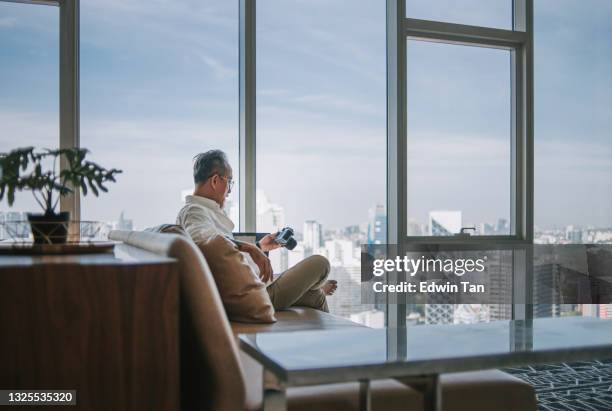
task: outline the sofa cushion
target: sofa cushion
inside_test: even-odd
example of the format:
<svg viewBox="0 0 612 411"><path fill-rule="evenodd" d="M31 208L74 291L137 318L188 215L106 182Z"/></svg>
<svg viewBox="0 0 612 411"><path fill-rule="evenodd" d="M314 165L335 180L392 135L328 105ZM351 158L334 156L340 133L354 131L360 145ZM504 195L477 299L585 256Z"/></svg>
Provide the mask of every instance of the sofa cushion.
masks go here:
<svg viewBox="0 0 612 411"><path fill-rule="evenodd" d="M359 403L359 383L353 383L333 384L291 388L287 389L288 411L307 411L312 410L323 411L352 410L356 411L360 410ZM376 411L383 411L398 410L415 411L423 409L423 398L417 391L391 379L371 381L371 410Z"/></svg>
<svg viewBox="0 0 612 411"><path fill-rule="evenodd" d="M440 379L442 386L443 411L486 411L490 410L503 411L536 411L537 407L535 393L533 387L524 381L498 370L486 370L482 371L441 374Z"/></svg>
<svg viewBox="0 0 612 411"><path fill-rule="evenodd" d="M197 244L209 264L225 309L230 320L244 322L271 323L276 321L274 309L264 283L259 278L252 268L244 254L238 250L235 244L222 235L217 235Z"/></svg>
<svg viewBox="0 0 612 411"><path fill-rule="evenodd" d="M535 392L531 385L498 370L484 370L440 375L442 394L442 411L537 411ZM359 410L359 383L344 383L290 388L287 391L288 411L325 410ZM372 410L422 410L424 406L423 395L414 389L394 380L384 379L371 381ZM258 400L248 399L247 410L262 410L262 393Z"/></svg>
<svg viewBox="0 0 612 411"><path fill-rule="evenodd" d="M442 391L442 411L536 411L537 407L534 389L526 382L498 370L479 371L445 374L441 375L440 380ZM359 410L358 394L360 389L357 383L348 383L306 387L292 388L287 390L289 411L297 411L315 409L319 411L328 410ZM422 395L412 388L408 388L393 380L380 380L371 382L372 410L422 410L424 405Z"/></svg>

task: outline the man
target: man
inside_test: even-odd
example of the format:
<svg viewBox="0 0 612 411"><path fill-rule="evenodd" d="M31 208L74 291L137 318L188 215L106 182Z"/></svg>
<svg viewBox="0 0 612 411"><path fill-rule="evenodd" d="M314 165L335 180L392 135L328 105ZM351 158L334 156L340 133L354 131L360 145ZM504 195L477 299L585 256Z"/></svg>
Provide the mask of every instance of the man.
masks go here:
<svg viewBox="0 0 612 411"><path fill-rule="evenodd" d="M308 257L283 273L273 282L272 269L269 258L263 253L281 247L275 241L276 234L267 234L256 245L234 240L232 233L234 225L223 209L226 198L231 191L234 182L232 169L227 160L225 153L220 150L211 150L195 156L193 170L195 186L194 195L187 196L185 205L178 214L177 223L184 228L195 242L205 241L212 236L220 234L230 238L238 247L239 251L248 254L259 269L260 278L264 283L268 283L267 290L275 309L284 309L294 305L299 306L306 306L328 312L326 296L333 294L337 287L336 280L327 280L330 269L329 263L325 257L317 255Z"/></svg>

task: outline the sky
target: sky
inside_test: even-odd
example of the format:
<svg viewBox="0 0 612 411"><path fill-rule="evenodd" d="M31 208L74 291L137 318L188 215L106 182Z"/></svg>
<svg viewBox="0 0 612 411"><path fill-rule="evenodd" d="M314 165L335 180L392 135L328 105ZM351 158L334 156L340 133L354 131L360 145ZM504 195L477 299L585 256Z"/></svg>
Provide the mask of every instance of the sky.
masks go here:
<svg viewBox="0 0 612 411"><path fill-rule="evenodd" d="M217 0L81 0L81 146L91 149L91 158L105 166L124 170L107 195L83 200L83 219L116 221L122 211L140 228L173 221L181 204L181 191L192 188L191 160L195 154L215 147L226 150L238 176L238 1ZM257 183L271 201L284 207L287 223L300 229L304 220L315 219L328 229L367 222L369 210L386 200L386 168L385 9L382 0L260 0L257 12ZM535 224L541 227L573 225L612 227L612 3L608 0L535 0ZM409 218L425 224L429 210L462 209L465 223L493 222L509 215L509 53L463 46L410 42L408 50L408 165ZM0 152L23 145L56 146L58 139L58 8L0 2ZM407 0L408 16L509 29L511 22L510 1L454 0ZM15 207L32 210L34 203L23 194Z"/></svg>

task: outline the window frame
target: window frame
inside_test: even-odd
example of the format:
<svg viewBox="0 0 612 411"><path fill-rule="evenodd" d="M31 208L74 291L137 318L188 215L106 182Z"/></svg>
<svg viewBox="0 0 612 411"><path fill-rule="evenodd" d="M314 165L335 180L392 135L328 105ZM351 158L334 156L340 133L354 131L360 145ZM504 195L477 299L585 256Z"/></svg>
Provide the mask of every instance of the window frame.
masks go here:
<svg viewBox="0 0 612 411"><path fill-rule="evenodd" d="M20 3L26 5L59 7L59 67L59 148L80 148L79 111L79 10L80 0L0 0L4 2ZM71 213L71 219L80 221L80 187L73 187L75 193L60 198L60 211L66 211ZM60 158L60 169L64 169L68 166L66 158ZM71 227L71 231L78 229L74 223ZM79 234L74 231L70 234Z"/></svg>
<svg viewBox="0 0 612 411"><path fill-rule="evenodd" d="M388 185L388 243L401 246L419 244L485 244L493 242L519 248L533 243L533 5L533 0L513 0L513 30L502 29L417 19L406 17L406 0L387 0L387 97ZM407 179L407 90L406 86L407 42L412 39L475 46L508 49L511 55L511 165L511 235L491 236L408 236ZM513 279L512 301L531 301L532 275L524 256L518 251L515 255L515 268ZM387 306L387 326L397 328L406 327L406 305L399 303ZM530 304L513 304L512 319L529 319L533 317ZM401 346L398 334L393 341L393 347ZM391 282L404 280L401 278L390 278Z"/></svg>
<svg viewBox="0 0 612 411"><path fill-rule="evenodd" d="M439 243L484 243L494 241L499 244L522 246L533 243L533 0L513 0L513 30L508 30L416 19L405 17L405 0L387 0L387 227L387 242L391 244ZM512 123L512 204L511 209L512 233L506 236L440 237L407 237L407 175L406 46L409 38L507 49L511 51ZM255 227L256 141L255 111L256 107L256 46L256 0L239 0L239 103L240 231L253 231ZM60 148L80 147L79 122L79 0L0 0L35 5L55 6L60 8ZM386 308L386 325L394 327L406 326L406 305L394 304ZM530 291L531 278L528 269L513 280L513 300L530 301L523 296ZM60 210L72 212L72 219L80 219L80 193L77 186L74 195L60 199ZM513 304L513 318L521 319L531 318L529 305Z"/></svg>
<svg viewBox="0 0 612 411"><path fill-rule="evenodd" d="M450 23L404 18L402 22L402 46L405 50L408 41L413 40L459 45L501 49L509 51L511 59L511 160L511 180L510 235L482 235L468 237L444 236L412 236L407 233L408 209L407 205L408 189L403 191L402 220L397 220L403 230L399 237L410 243L453 243L457 242L486 243L493 241L497 243L522 244L532 239L532 233L527 222L531 209L526 205L528 194L526 172L528 150L526 129L522 123L526 113L525 88L526 76L523 68L529 35L524 31L498 29ZM406 127L400 135L408 141L406 119ZM401 114L406 115L407 101L406 96ZM407 157L407 150L400 152ZM409 58L404 50L405 59ZM402 68L405 75L405 63ZM402 176L407 176L407 172Z"/></svg>

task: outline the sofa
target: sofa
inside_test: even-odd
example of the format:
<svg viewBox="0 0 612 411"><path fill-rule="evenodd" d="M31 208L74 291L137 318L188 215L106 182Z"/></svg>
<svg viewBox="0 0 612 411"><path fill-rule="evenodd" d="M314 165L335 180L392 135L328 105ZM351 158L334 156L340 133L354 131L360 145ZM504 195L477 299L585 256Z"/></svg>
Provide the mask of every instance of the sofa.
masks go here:
<svg viewBox="0 0 612 411"><path fill-rule="evenodd" d="M208 264L196 245L186 236L165 233L115 230L109 234L109 238L146 251L176 259L180 276L181 406L182 410L261 410L263 406L264 373L261 366L240 351L236 336L240 333L253 333L357 327L361 325L331 314L302 307L294 307L285 311L277 311L277 322L272 324L231 323L227 317ZM497 370L481 371L441 375L443 407L444 411L536 411L536 401L533 388L521 380ZM359 410L359 383L344 383L287 389L288 410ZM388 379L372 382L372 410L423 410L423 399L421 393L396 380Z"/></svg>

